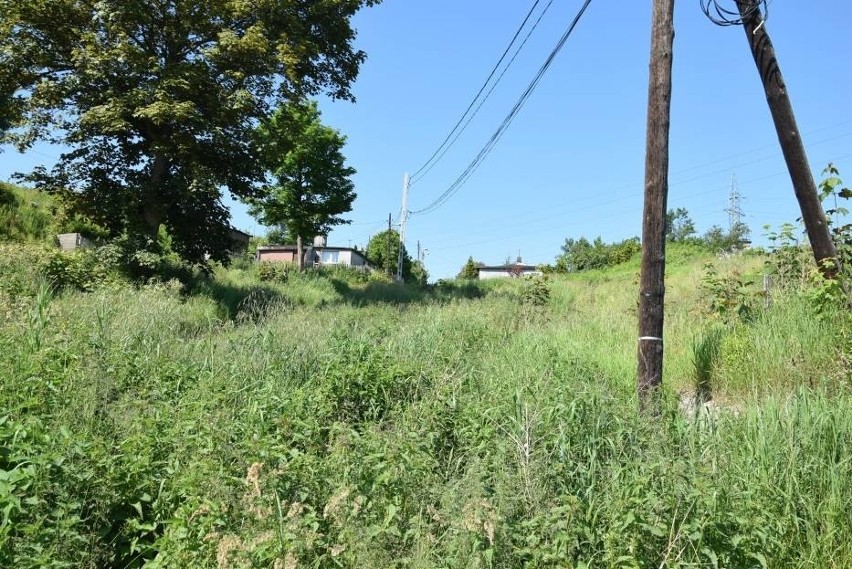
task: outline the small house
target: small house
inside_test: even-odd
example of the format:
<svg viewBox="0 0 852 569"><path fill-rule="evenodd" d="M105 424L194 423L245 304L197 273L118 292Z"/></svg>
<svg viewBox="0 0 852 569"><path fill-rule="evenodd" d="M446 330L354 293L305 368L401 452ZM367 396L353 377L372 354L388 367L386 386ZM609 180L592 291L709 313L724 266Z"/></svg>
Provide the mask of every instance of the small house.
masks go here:
<svg viewBox="0 0 852 569"><path fill-rule="evenodd" d="M348 247L338 247L323 245L303 246L304 266L343 266L367 269L369 265L368 260L361 251ZM297 263L297 247L293 245L270 245L257 247L256 260L260 262L267 261Z"/></svg>
<svg viewBox="0 0 852 569"><path fill-rule="evenodd" d="M230 249L231 253L235 255L245 253L250 243L251 235L232 227L230 229L230 235L232 244Z"/></svg>
<svg viewBox="0 0 852 569"><path fill-rule="evenodd" d="M524 264L520 262L511 264L507 264L496 266L478 266L478 279L484 279L516 277L542 274L535 265Z"/></svg>

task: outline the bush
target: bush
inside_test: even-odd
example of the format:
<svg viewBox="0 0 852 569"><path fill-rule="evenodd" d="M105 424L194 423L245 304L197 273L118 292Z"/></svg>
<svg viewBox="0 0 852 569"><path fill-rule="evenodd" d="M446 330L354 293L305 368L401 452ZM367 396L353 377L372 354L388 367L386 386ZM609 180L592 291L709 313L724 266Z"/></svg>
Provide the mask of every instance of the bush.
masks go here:
<svg viewBox="0 0 852 569"><path fill-rule="evenodd" d="M60 233L78 233L91 240L96 241L101 241L106 240L109 236L109 231L82 215L78 214L77 213L60 223Z"/></svg>
<svg viewBox="0 0 852 569"><path fill-rule="evenodd" d="M268 261L263 261L258 264L257 273L259 280L263 282L276 282L287 283L288 275L292 268L291 264L282 262Z"/></svg>
<svg viewBox="0 0 852 569"><path fill-rule="evenodd" d="M521 295L522 302L534 306L543 306L547 305L550 299L550 290L547 275L530 275L525 277Z"/></svg>
<svg viewBox="0 0 852 569"><path fill-rule="evenodd" d="M727 274L720 274L712 263L706 263L705 268L705 273L701 281L701 289L705 298L708 312L730 325L739 321L747 321L751 319L755 310L757 293L753 288L754 282L743 278L737 270Z"/></svg>
<svg viewBox="0 0 852 569"><path fill-rule="evenodd" d="M313 267L305 270L304 275L312 275L326 277L326 278L339 280L351 284L362 284L370 281L369 270L349 266L340 265L336 266L325 266Z"/></svg>
<svg viewBox="0 0 852 569"><path fill-rule="evenodd" d="M47 246L31 244L29 245L0 243L0 292L12 300L19 298L34 296L40 280L43 276L43 268L52 252Z"/></svg>
<svg viewBox="0 0 852 569"><path fill-rule="evenodd" d="M593 243L582 236L578 241L572 238L567 239L562 247L562 254L557 258L556 267L556 272L575 272L596 269L619 265L628 261L642 250L638 238L627 239L618 243L608 244L604 243L600 237L596 238Z"/></svg>
<svg viewBox="0 0 852 569"><path fill-rule="evenodd" d="M90 249L79 249L71 252L55 251L50 255L42 270L49 283L57 289L69 288L89 292L106 284L120 280L121 252L117 246L109 245Z"/></svg>

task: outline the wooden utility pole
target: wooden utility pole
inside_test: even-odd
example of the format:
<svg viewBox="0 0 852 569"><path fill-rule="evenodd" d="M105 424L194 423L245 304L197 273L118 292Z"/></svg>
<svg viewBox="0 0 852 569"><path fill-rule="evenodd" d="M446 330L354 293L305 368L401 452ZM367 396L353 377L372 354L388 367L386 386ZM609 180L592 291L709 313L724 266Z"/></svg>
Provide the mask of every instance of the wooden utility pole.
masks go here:
<svg viewBox="0 0 852 569"><path fill-rule="evenodd" d="M649 89L646 132L645 184L642 239L642 252L639 303L639 326L637 386L641 409L648 411L653 410L658 390L662 382L663 362L664 287L665 265L665 222L668 188L670 109L672 84L671 78L674 31L673 20L674 0L654 0L649 75Z"/></svg>
<svg viewBox="0 0 852 569"><path fill-rule="evenodd" d="M771 40L768 34L763 16L755 0L736 0L747 39L762 82L777 134L800 208L805 226L818 267L826 278L835 278L837 273L837 254L809 165L792 107Z"/></svg>

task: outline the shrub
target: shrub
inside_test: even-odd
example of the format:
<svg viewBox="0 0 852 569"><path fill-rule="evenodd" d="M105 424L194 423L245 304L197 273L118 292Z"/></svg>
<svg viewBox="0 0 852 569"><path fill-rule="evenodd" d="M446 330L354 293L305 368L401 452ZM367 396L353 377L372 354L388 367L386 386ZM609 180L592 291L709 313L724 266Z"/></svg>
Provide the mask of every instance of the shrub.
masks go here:
<svg viewBox="0 0 852 569"><path fill-rule="evenodd" d="M593 242L589 242L586 238L582 237L577 240L570 238L566 240L562 247L562 254L556 259L556 272L573 272L604 268L621 264L628 261L642 250L638 238L627 239L617 243L609 244L604 243L600 237L596 238Z"/></svg>
<svg viewBox="0 0 852 569"><path fill-rule="evenodd" d="M806 282L810 260L809 252L800 243L795 234L795 227L790 223L783 223L777 231L773 229L768 225L764 226L765 236L770 241L769 256L766 261L766 267L768 272L776 277L776 284L783 289L788 289L801 286Z"/></svg>
<svg viewBox="0 0 852 569"><path fill-rule="evenodd" d="M60 223L60 233L79 233L89 239L95 241L103 241L109 237L109 231L82 215L78 214L74 214Z"/></svg>
<svg viewBox="0 0 852 569"><path fill-rule="evenodd" d="M743 278L737 270L727 274L720 274L712 263L706 263L705 268L705 273L701 281L701 289L706 300L706 306L708 311L725 322L731 324L737 321L747 321L752 317L755 307L755 294L752 288L753 282Z"/></svg>
<svg viewBox="0 0 852 569"><path fill-rule="evenodd" d="M258 264L257 274L260 281L267 282L279 282L283 283L287 282L289 272L292 269L291 264L282 262L268 261L263 261Z"/></svg>
<svg viewBox="0 0 852 569"><path fill-rule="evenodd" d="M530 275L525 277L521 295L522 302L534 306L543 306L547 305L550 299L550 291L548 279L546 275Z"/></svg>
<svg viewBox="0 0 852 569"><path fill-rule="evenodd" d="M308 275L314 275L342 281L351 284L367 283L371 279L367 270L349 266L338 265L334 266L322 266L310 268L304 272Z"/></svg>
<svg viewBox="0 0 852 569"><path fill-rule="evenodd" d="M28 245L0 243L0 292L13 300L18 298L34 296L43 273L43 268L53 251L46 246L33 244Z"/></svg>
<svg viewBox="0 0 852 569"><path fill-rule="evenodd" d="M49 283L57 289L69 288L84 291L91 291L106 284L119 280L121 252L117 246L110 245L89 249L83 249L67 252L57 250L52 252L48 258L42 270Z"/></svg>

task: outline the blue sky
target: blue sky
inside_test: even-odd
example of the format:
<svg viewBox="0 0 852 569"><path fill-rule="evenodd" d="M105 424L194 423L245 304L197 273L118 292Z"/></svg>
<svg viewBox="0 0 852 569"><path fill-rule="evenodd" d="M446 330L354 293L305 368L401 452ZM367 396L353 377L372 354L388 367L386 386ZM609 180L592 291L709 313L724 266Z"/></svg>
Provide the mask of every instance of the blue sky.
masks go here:
<svg viewBox="0 0 852 569"><path fill-rule="evenodd" d="M428 252L425 261L432 278L452 277L469 256L491 265L520 254L527 263L552 263L566 237L602 237L608 241L640 235L641 220L651 1L594 0L558 58L493 152L454 197L431 214L410 217L406 244L413 254L418 240ZM362 246L386 225L388 212L399 215L403 173L415 171L426 161L464 111L532 4L532 0L387 0L357 15L358 45L369 56L353 89L357 103L320 100L323 121L348 135L347 160L358 170L352 224L333 231L329 244ZM680 1L676 5L669 207L687 207L701 233L715 223L726 227L729 191L735 174L745 216L757 244L762 242L763 225L796 220L798 210L757 73L741 27L717 28L702 15L698 0ZM832 160L852 182L852 68L851 3L817 0L805 3L771 1L768 25L815 176ZM581 5L583 0L555 0L538 29L467 130L434 169L411 187L410 210L423 208L443 192L478 152L527 85ZM40 146L24 157L9 150L0 157L0 179L39 163L49 164L61 150ZM264 231L236 204L233 224L256 234Z"/></svg>

